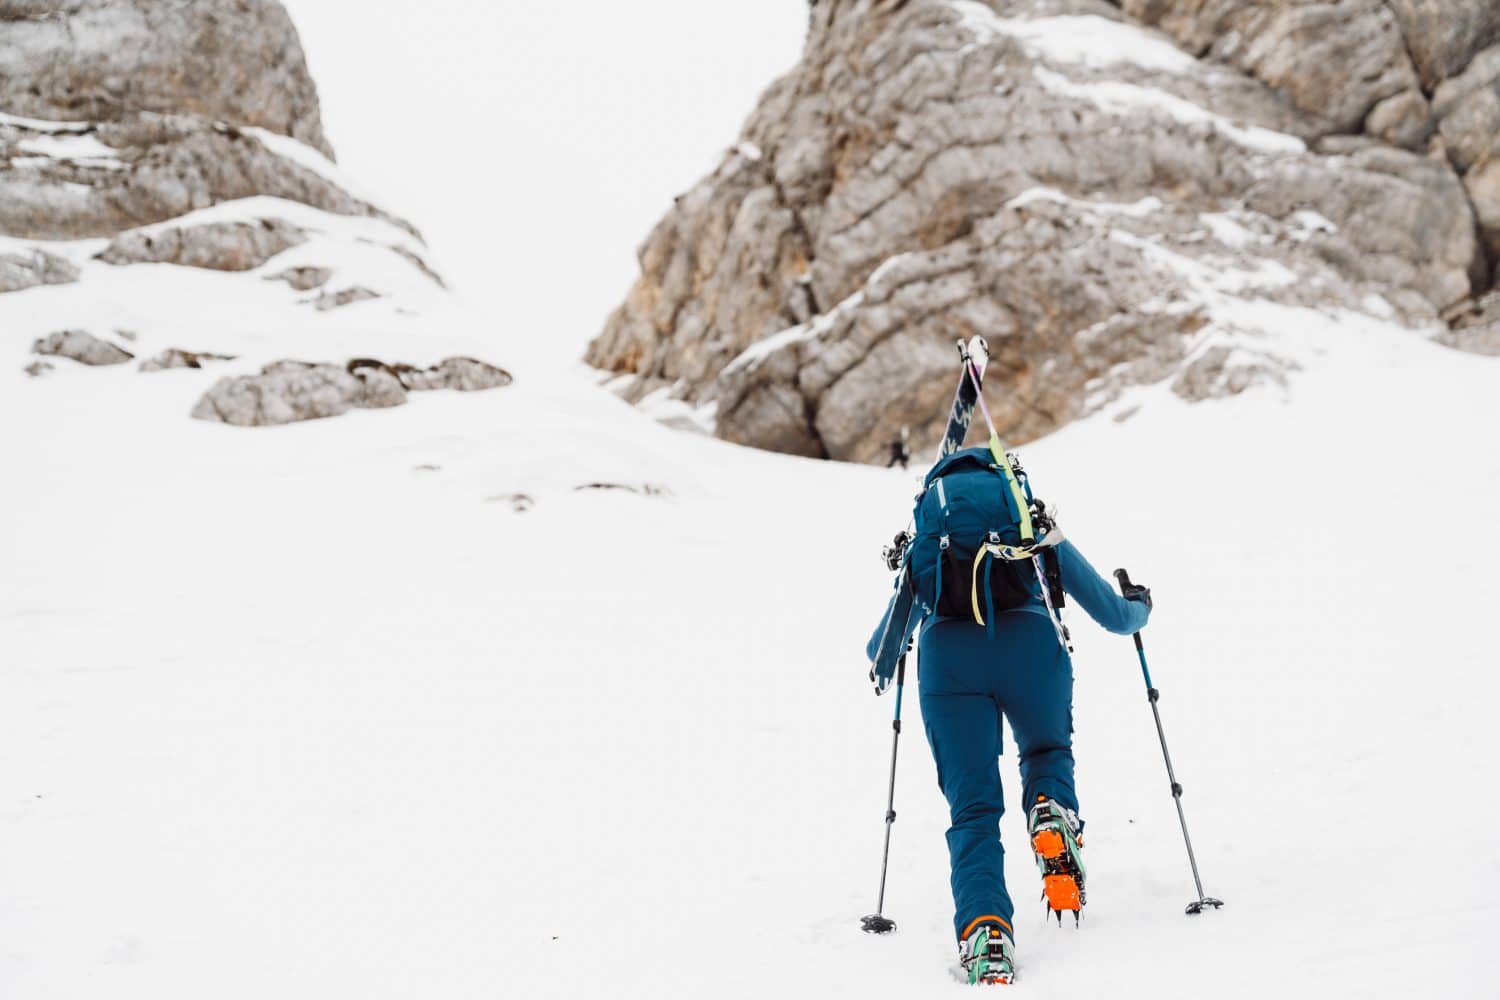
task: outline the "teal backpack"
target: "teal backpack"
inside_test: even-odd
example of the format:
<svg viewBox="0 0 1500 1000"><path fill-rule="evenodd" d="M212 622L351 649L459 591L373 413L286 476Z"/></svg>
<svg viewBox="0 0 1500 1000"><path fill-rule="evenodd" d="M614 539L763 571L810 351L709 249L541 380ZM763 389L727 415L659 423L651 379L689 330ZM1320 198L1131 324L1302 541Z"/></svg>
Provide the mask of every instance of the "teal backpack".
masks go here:
<svg viewBox="0 0 1500 1000"><path fill-rule="evenodd" d="M1064 598L1054 547L1061 539L1043 504L1032 497L1028 479L1013 455L1006 455L1003 467L989 447L962 449L938 461L926 476L913 513L914 531L905 553L906 571L916 599L925 614L948 618L965 618L983 625L992 636L997 614L1042 598L1054 617L1063 606Z"/></svg>

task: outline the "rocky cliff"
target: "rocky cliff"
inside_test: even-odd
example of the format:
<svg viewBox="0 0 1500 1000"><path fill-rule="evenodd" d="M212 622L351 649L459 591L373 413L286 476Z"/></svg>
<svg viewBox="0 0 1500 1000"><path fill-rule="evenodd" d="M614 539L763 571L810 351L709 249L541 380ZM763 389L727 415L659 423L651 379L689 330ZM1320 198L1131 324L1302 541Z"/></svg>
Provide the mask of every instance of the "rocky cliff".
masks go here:
<svg viewBox="0 0 1500 1000"><path fill-rule="evenodd" d="M1023 441L1107 405L1133 386L1161 383L1192 400L1285 380L1296 367L1295 337L1306 313L1378 317L1463 346L1495 349L1500 310L1493 297L1500 205L1489 193L1500 124L1500 27L1490 0L1415 0L1290 4L1258 0L1125 0L1123 7L1098 0L820 0L799 65L770 87L716 171L678 199L640 249L641 277L586 354L630 400L678 398L723 438L777 450L859 461L881 460L903 425L924 448L938 437L954 369L953 341L979 332L988 338L995 361L989 381L1003 432Z"/></svg>

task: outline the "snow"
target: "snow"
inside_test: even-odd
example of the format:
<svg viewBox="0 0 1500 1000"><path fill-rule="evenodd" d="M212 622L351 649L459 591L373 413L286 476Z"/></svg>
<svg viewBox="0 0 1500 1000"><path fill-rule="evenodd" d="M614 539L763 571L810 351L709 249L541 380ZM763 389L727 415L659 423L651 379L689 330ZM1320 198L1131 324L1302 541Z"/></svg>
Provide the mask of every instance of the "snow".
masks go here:
<svg viewBox="0 0 1500 1000"><path fill-rule="evenodd" d="M886 911L901 929L884 939L857 930L876 900L893 702L871 697L861 648L889 589L875 552L907 519L918 473L809 462L672 431L615 398L573 358L622 271L592 264L627 254L666 201L603 218L581 204L604 250L560 274L600 274L599 287L569 303L517 262L562 259L530 236L540 216L496 226L517 201L474 210L475 188L430 182L431 147L394 134L385 98L370 100L356 149L411 186L477 288L487 276L523 289L476 314L383 246L411 238L391 225L253 199L188 219L285 217L317 234L248 275L92 261L102 242L0 241L62 253L84 267L83 281L0 296L0 683L0 993L6 1000L321 997L400 998L955 997L942 803L913 692L906 697ZM1492 618L1500 362L1441 348L1375 317L1294 308L1252 298L1284 274L1227 269L1143 242L1155 265L1187 273L1214 320L1201 339L1289 358L1300 366L1285 389L1188 406L1161 385L1136 388L1103 413L1020 449L1040 492L1101 571L1125 564L1158 598L1145 643L1207 891L1227 901L1224 911L1185 918L1193 887L1131 643L1102 634L1075 611L1076 735L1091 896L1082 931L1044 926L1017 807L1002 822L1018 929L1021 988L1029 997L1494 997L1500 990L1489 943L1500 916L1500 865L1487 841L1500 816ZM486 393L415 393L407 407L247 431L186 419L193 402L217 377L281 357L426 361L467 352L515 370L515 385ZM169 346L240 354L239 361L147 375L62 361L43 379L22 376L32 338L68 326L135 332L138 358ZM283 284L259 280L297 262L334 267L330 289L366 283L385 298L319 314ZM348 68L368 57L385 73L391 47L364 40L346 50L308 45L330 109L368 82ZM585 194L560 151L498 181L541 206ZM494 64L493 33L470 30L412 58L449 80ZM621 48L611 22L534 4L523 17L567 17L564 67ZM294 1L298 21L347 37L347 11ZM453 128L446 155L514 168ZM745 109L719 95L724 121L697 130L716 142ZM371 16L366 26L401 38L404 21ZM622 159L631 145L576 131ZM1001 763L1013 804L1017 783L1011 746ZM638 159L614 184L633 184L652 164Z"/></svg>
<svg viewBox="0 0 1500 1000"><path fill-rule="evenodd" d="M1025 191L1006 202L1007 207L1021 207L1039 201L1048 201L1076 207L1086 211L1109 215L1117 215L1142 219L1163 209L1162 201L1154 196L1143 197L1132 203L1117 203L1074 198L1056 189L1044 186L1038 186Z"/></svg>
<svg viewBox="0 0 1500 1000"><path fill-rule="evenodd" d="M471 0L431 0L422 7L428 30L414 30L408 0L363 0L358 31L350 31L349 5L320 0L286 0L318 88L323 122L341 168L355 176L380 206L418 225L454 291L519 351L555 366L575 361L628 292L640 269L635 250L677 196L715 169L769 82L792 67L801 53L808 16L807 0L654 0L647 4L576 0L565 3L476 3ZM410 72L394 70L392 52Z"/></svg>
<svg viewBox="0 0 1500 1000"><path fill-rule="evenodd" d="M391 247L426 253L409 233L381 219L337 215L283 199L259 197L223 203L140 229L147 233L174 226L277 217L307 229L310 238L249 272L235 273L163 264L109 265L93 258L107 243L98 239L71 241L0 240L0 252L22 252L33 247L63 256L81 268L79 282L0 295L0 329L5 330L18 378L32 341L58 329L85 329L101 337L123 327L139 336L128 348L140 360L171 347L236 355L234 362L215 363L198 374L207 379L258 371L266 363L285 358L341 361L361 355L424 365L458 353L483 357L495 355L484 320L464 308ZM265 278L297 266L328 267L333 274L323 288L305 293ZM322 290L335 291L354 286L368 287L383 297L319 313L310 304ZM87 380L101 375L60 360L61 369L36 382L23 382L24 393L61 391L54 382ZM135 376L133 363L119 370L146 395L155 396L155 380L178 377L176 372ZM197 394L175 401L183 417ZM199 394L208 385L191 379L177 384L194 386Z"/></svg>
<svg viewBox="0 0 1500 1000"><path fill-rule="evenodd" d="M1056 93L1093 102L1108 113L1126 114L1139 110L1164 114L1183 124L1208 124L1226 138L1250 149L1267 154L1285 154L1306 152L1306 144L1298 137L1257 126L1237 124L1196 104L1156 88L1112 80L1077 82L1039 65L1031 70L1042 85Z"/></svg>
<svg viewBox="0 0 1500 1000"><path fill-rule="evenodd" d="M808 322L791 327L756 341L725 365L724 372L729 373L748 366L756 366L775 353L793 345L816 339L829 331L843 314L858 307L864 301L865 291L861 289L840 302L831 309ZM886 260L866 282L867 286L880 276L885 265L891 262Z"/></svg>
<svg viewBox="0 0 1500 1000"><path fill-rule="evenodd" d="M582 369L538 370L504 391L420 394L405 408L252 432L184 419L213 369L153 374L69 367L37 381L20 377L24 342L6 347L0 503L17 514L6 537L0 627L6 697L0 710L1 984L6 997L194 997L305 996L752 997L771 991L904 998L952 988L943 805L922 739L918 699L907 697L887 910L901 930L885 940L859 933L878 878L892 701L870 697L860 648L888 586L873 553L907 515L915 474L765 455L663 428L602 391ZM1265 392L1189 408L1158 388L1140 389L1130 421L1090 420L1023 449L1029 471L1100 569L1123 563L1159 597L1146 645L1207 888L1227 909L1190 921L1180 911L1193 892L1132 647L1073 616L1078 643L1077 741L1091 880L1083 930L1044 927L1016 811L1004 818L1024 986L1032 996L1263 996L1268 980L1298 995L1398 995L1490 996L1496 981L1485 958L1500 872L1488 853L1463 855L1495 821L1500 740L1489 720L1496 691L1487 623L1500 461L1456 429L1493 427L1500 416L1497 363L1441 349L1377 321L1283 308L1308 348L1287 400ZM1406 527L1426 510L1440 511L1447 535Z"/></svg>
<svg viewBox="0 0 1500 1000"><path fill-rule="evenodd" d="M88 122L68 122L37 119L0 112L0 126L9 126L28 130L55 133L81 133L91 131L95 126Z"/></svg>
<svg viewBox="0 0 1500 1000"><path fill-rule="evenodd" d="M1199 218L1209 230L1213 237L1221 243L1232 248L1243 248L1264 242L1264 238L1247 228L1230 211L1216 213L1200 213Z"/></svg>
<svg viewBox="0 0 1500 1000"><path fill-rule="evenodd" d="M241 131L252 136L273 153L309 170L355 197L370 203L378 202L373 194L363 190L359 182L318 150L290 137L259 127L241 127Z"/></svg>
<svg viewBox="0 0 1500 1000"><path fill-rule="evenodd" d="M971 30L1009 36L1018 39L1032 56L1052 61L1080 64L1095 68L1108 68L1127 63L1148 70L1182 74L1195 73L1199 67L1197 61L1163 37L1134 25L1094 15L1041 17L1030 19L1002 18L986 5L968 0L955 3L963 14L965 23Z"/></svg>
<svg viewBox="0 0 1500 1000"><path fill-rule="evenodd" d="M103 143L92 135L46 135L21 140L15 145L22 151L46 158L113 164L121 166L118 162L118 150Z"/></svg>

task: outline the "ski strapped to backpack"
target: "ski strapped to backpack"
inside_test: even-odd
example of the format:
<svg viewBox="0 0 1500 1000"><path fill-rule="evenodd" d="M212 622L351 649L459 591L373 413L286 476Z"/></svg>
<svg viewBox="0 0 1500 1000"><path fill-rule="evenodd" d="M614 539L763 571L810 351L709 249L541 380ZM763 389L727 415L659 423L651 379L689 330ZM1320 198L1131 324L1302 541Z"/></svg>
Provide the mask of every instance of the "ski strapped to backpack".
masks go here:
<svg viewBox="0 0 1500 1000"><path fill-rule="evenodd" d="M905 566L906 547L911 537L909 530L898 533L884 552L887 567L895 574L894 593L870 672L871 680L875 682L877 694L884 692L894 676L897 664L917 623L915 592ZM975 336L967 343L959 341L957 345L962 367L943 438L939 445L935 460L939 461L960 449L969 430L976 402L980 400L983 374L988 358L988 346L982 337Z"/></svg>
<svg viewBox="0 0 1500 1000"><path fill-rule="evenodd" d="M981 390L978 395L978 402L990 433L988 448L1005 480L1006 489L1014 506L1020 538L1019 545L998 545L992 538L976 556L973 575L977 582L983 558L988 555L1015 562L1029 559L1060 645L1069 652L1073 651L1070 633L1060 614L1065 603L1056 554L1050 549L1065 539L1046 511L1045 505L1033 496L1028 479L1016 455L1007 451L997 431ZM993 613L988 624L979 614L978 591L975 585L972 595L975 619L993 633ZM965 366L968 376L978 388L979 380L971 366ZM1039 526L1043 529L1040 540L1035 532Z"/></svg>
<svg viewBox="0 0 1500 1000"><path fill-rule="evenodd" d="M902 531L885 551L887 566L897 573L896 590L870 671L879 694L889 685L898 658L916 624L925 616L969 617L993 635L997 611L1015 609L1037 597L1029 580L1034 579L1060 644L1071 653L1071 636L1061 617L1065 601L1055 546L1064 539L1043 502L1033 496L1029 480L1017 457L1005 449L982 393L984 346L976 337L977 345L959 345L963 369L948 428L935 465L925 478L914 516L915 534ZM986 451L977 448L959 451L977 402L990 433ZM950 492L956 493L954 509L950 510Z"/></svg>

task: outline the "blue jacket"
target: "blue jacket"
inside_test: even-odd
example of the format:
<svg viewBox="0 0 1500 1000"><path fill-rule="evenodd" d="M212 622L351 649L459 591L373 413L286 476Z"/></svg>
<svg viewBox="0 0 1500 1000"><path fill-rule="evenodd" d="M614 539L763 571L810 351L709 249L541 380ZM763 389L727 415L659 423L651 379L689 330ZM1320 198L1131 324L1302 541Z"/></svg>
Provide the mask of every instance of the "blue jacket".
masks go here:
<svg viewBox="0 0 1500 1000"><path fill-rule="evenodd" d="M1139 631L1147 622L1150 610L1144 603L1126 600L1096 571L1070 541L1065 540L1056 546L1063 589L1102 627L1115 634L1127 635ZM873 659L895 602L894 596L867 644L867 658ZM1031 613L1047 617L1048 612L1042 598L1038 596L1012 611ZM923 631L941 618L934 613L923 620L920 626Z"/></svg>

